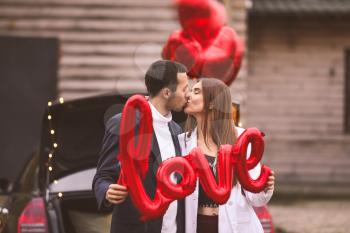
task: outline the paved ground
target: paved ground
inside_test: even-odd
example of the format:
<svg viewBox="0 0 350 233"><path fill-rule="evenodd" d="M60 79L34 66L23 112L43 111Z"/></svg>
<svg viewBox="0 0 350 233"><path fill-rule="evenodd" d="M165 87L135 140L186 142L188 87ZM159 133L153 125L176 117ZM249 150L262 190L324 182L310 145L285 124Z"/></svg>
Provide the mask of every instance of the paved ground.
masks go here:
<svg viewBox="0 0 350 233"><path fill-rule="evenodd" d="M276 233L350 233L350 199L333 199L329 200L301 199L296 200L290 198L282 200L275 196L269 205L269 209L273 217L273 219L276 229ZM0 203L2 200L0 196Z"/></svg>
<svg viewBox="0 0 350 233"><path fill-rule="evenodd" d="M276 229L276 233L350 233L350 196L348 200L309 200L290 200L279 202L273 202L269 205L269 209L272 215Z"/></svg>

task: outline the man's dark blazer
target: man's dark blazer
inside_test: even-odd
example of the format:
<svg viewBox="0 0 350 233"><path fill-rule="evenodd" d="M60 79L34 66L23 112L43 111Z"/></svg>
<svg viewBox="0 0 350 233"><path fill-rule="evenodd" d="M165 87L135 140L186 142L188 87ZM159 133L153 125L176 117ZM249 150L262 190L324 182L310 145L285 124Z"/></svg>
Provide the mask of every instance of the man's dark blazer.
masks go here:
<svg viewBox="0 0 350 233"><path fill-rule="evenodd" d="M120 164L116 158L119 150L119 130L121 118L121 114L118 114L107 121L105 134L96 173L94 177L92 187L94 191L99 210L106 210L109 208L106 204L105 195L109 185L117 182L120 171ZM123 203L112 206L113 210L111 228L111 233L160 233L162 226L162 218L146 222L141 222L139 219L139 212L133 204L129 195ZM149 158L149 165L145 180L143 182L146 191L150 198L153 199L155 194L156 186L156 173L159 165L162 161L157 140L154 132L153 131L152 147ZM176 218L177 226L177 233L184 233L185 218L184 205L184 200L178 200L178 209ZM181 155L180 147L177 136L182 132L181 128L172 120L168 125L174 144L176 155ZM136 128L138 128L139 116L136 114Z"/></svg>

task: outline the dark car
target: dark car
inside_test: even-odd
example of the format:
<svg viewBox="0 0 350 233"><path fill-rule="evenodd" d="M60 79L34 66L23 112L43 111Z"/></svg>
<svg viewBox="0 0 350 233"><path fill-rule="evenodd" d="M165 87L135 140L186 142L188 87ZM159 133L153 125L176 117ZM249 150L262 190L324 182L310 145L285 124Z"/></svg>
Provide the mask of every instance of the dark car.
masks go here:
<svg viewBox="0 0 350 233"><path fill-rule="evenodd" d="M15 184L8 184L5 179L1 181L0 210L6 210L0 214L0 233L28 232L35 233L104 233L109 232L111 216L111 211L102 212L97 210L97 205L91 188L92 180L96 170L96 166L103 139L105 123L110 117L121 111L127 99L132 94L114 94L87 98L60 103L54 103L48 107L43 118L40 144L39 149L31 155ZM268 232L273 232L271 218L265 206L262 213L257 213ZM187 117L182 113L177 113L172 116L178 123L182 124Z"/></svg>

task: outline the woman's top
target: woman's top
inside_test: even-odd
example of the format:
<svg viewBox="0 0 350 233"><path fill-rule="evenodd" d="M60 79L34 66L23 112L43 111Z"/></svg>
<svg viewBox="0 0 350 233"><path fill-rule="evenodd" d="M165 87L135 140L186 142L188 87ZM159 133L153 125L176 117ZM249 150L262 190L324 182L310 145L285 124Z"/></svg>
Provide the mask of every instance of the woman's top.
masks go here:
<svg viewBox="0 0 350 233"><path fill-rule="evenodd" d="M220 206L212 200L212 199L208 197L206 193L205 193L201 184L199 184L199 191L198 206L201 207L207 207L216 208ZM206 158L208 162L210 169L216 180L217 180L217 170L216 172L217 157L209 156L210 155L205 155Z"/></svg>

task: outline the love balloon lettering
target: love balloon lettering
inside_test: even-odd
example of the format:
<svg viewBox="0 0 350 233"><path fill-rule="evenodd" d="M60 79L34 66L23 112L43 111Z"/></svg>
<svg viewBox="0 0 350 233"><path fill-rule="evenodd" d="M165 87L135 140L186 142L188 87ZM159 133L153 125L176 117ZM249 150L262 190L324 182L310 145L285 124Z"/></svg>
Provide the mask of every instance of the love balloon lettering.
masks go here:
<svg viewBox="0 0 350 233"><path fill-rule="evenodd" d="M261 160L264 148L263 134L257 128L250 128L244 131L238 138L234 145L225 145L221 146L218 153L217 172L217 180L214 176L211 171L207 160L199 148L194 148L188 155L171 158L162 162L159 167L156 176L157 184L154 198L152 199L148 196L143 185L142 181L146 176L148 168L148 161L151 148L153 131L151 109L144 96L139 95L133 95L126 103L123 109L120 129L119 154L117 157L121 164L121 172L118 183L127 186L129 193L134 204L138 209L143 221L157 218L163 215L172 201L184 198L195 190L197 177L208 196L218 204L222 204L226 203L230 195L234 178L235 177L245 190L256 193L261 192L266 186L270 170L267 166L262 165L260 176L255 180L250 177L248 171L255 167ZM137 111L140 111L140 120L137 144L135 142L135 132L136 120L135 116ZM179 183L172 182L172 173L177 173L182 177ZM248 159L246 156L249 142L251 145L251 153Z"/></svg>

